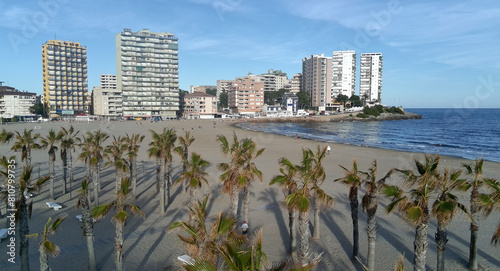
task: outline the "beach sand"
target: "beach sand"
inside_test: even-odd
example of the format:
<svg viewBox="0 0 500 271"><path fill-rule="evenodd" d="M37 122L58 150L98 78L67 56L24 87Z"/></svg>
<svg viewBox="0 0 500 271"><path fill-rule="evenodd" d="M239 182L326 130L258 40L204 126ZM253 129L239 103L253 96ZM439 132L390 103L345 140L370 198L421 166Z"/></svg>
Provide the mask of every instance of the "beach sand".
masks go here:
<svg viewBox="0 0 500 271"><path fill-rule="evenodd" d="M146 219L131 217L125 226L124 261L125 270L177 270L179 263L176 257L185 253L185 249L177 236L178 230L168 231L168 227L173 221L188 219L187 205L189 198L189 193L182 193L179 186L173 189L173 200L163 216L158 213L158 201L155 191L155 160L147 158L146 152L150 138L149 128L158 131L166 127L175 127L179 136L184 136L184 131L191 130L196 139L189 150L199 154L212 164L208 169L210 185L204 187L197 194L199 198L208 193L212 194L209 208L211 217L228 207L229 196L221 194L220 172L216 168L216 163L225 162L229 159L222 156L215 136L221 134L231 139L234 131L240 140L247 137L254 139L259 148L266 147L265 153L254 162L263 173L263 183L255 182L251 185L251 196L249 218L250 233L263 228L264 251L271 261L285 259L288 245L288 213L283 203L284 195L280 188L267 186L272 177L279 173L278 159L285 156L295 163L299 163L302 149L330 145L333 149L323 162L328 177L323 185L325 191L335 199L334 206L321 212L321 239L311 241L311 252L324 252L321 262L315 270L363 270L361 266L350 258L352 251L352 224L346 187L332 181L344 175L339 164L351 169L353 159L357 159L360 170L368 170L374 158L378 160L378 173L380 178L391 168L409 168L414 158L420 159L425 156L417 151L411 153L321 142L239 129L231 126L238 121L217 121L214 129L213 120L188 120L152 123L147 121L71 123L63 122L3 125L9 131L38 128L34 131L44 135L52 128L57 131L72 124L81 134L98 129L113 135L140 133L147 136L141 145L139 159L138 200L132 201L146 213ZM29 222L30 233L40 232L48 219L64 213L68 216L51 240L62 249L58 258L48 258L52 270L87 270L87 256L86 245L79 222L75 217L81 212L75 208L78 187L85 174L84 164L74 155L74 181L71 193L62 196L62 169L59 154L56 163L57 179L56 188L57 202L64 207L58 211L48 208L44 202L49 201L48 186L43 187L40 193L33 197L33 214ZM377 216L378 230L376 254L376 270L391 270L400 253L405 255L406 266L412 270L414 230L396 214L388 215L385 210L388 200L381 197ZM453 222L450 230L446 253L446 270L467 270L469 239L469 223L465 215L458 215ZM499 249L490 244L490 239L500 219L499 213L494 213L481 223L478 244L478 254L481 270L500 270ZM95 246L99 270L114 270L114 228L109 216L95 224ZM106 168L101 173L103 188L99 198L101 203L109 202L114 199L114 169ZM427 269L436 269L436 248L434 237L437 222L433 219L428 229ZM47 150L37 150L32 152L35 178L48 173ZM360 211L359 222L361 259L365 261L367 252L366 215ZM6 257L7 241L0 242L0 270L19 270L21 263L9 264ZM30 265L33 270L39 270L38 253L39 239L31 239L30 244ZM485 176L500 179L500 163L486 162L483 167ZM442 156L440 167L461 168L461 162L473 163L474 161ZM179 157L174 155L174 179L182 169ZM0 145L1 154L8 155L11 144ZM462 194L463 201L467 207L469 194ZM360 200L365 191L363 187L358 194ZM5 225L5 218L1 218L0 225ZM21 162L19 152L16 161Z"/></svg>

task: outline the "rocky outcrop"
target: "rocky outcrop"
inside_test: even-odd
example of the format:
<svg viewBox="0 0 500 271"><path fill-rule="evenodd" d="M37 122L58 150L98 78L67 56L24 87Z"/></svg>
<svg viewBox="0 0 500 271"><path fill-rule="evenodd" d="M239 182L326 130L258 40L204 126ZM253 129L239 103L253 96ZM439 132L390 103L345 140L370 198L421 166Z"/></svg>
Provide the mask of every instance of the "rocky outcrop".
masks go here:
<svg viewBox="0 0 500 271"><path fill-rule="evenodd" d="M246 119L247 122L266 123L292 123L315 122L330 122L353 121L378 121L393 120L416 119L421 119L423 116L413 113L409 112L405 112L405 114L383 113L379 117L371 116L367 118L360 118L355 116L359 113L355 112L356 113L347 113L335 115L327 116L315 116L293 117L266 118L256 118Z"/></svg>

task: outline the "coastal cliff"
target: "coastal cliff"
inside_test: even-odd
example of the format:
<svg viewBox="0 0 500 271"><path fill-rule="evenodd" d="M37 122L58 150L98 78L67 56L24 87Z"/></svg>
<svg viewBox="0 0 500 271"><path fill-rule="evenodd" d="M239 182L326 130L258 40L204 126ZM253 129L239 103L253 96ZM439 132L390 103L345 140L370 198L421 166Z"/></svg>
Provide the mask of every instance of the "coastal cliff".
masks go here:
<svg viewBox="0 0 500 271"><path fill-rule="evenodd" d="M377 121L394 120L417 119L421 119L422 116L414 113L408 112L404 112L404 114L390 113L383 113L376 117L374 116L370 116L366 118L356 117L357 113L347 113L335 115L323 116L325 115L314 116L292 117L263 118L256 118L246 119L247 122L266 123L274 122L283 123L292 123L315 122L331 122L354 121Z"/></svg>

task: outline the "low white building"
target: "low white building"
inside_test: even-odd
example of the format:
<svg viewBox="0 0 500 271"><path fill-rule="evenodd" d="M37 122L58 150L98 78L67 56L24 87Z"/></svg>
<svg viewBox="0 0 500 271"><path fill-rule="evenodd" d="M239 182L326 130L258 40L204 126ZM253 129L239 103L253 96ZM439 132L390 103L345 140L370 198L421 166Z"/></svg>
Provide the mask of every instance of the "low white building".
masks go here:
<svg viewBox="0 0 500 271"><path fill-rule="evenodd" d="M20 91L12 87L6 86L2 86L0 82L0 117L5 118L11 118L15 116L30 116L35 115L30 112L30 108L35 105L36 97L36 93Z"/></svg>

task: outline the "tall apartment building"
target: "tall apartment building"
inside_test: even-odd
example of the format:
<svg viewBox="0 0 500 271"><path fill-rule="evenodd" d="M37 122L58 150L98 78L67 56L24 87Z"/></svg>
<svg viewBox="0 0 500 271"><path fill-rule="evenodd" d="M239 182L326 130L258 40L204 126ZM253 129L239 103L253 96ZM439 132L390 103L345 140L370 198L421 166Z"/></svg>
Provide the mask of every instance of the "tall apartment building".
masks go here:
<svg viewBox="0 0 500 271"><path fill-rule="evenodd" d="M26 116L35 115L30 112L30 108L35 105L36 97L36 93L32 93L28 92L20 91L12 87L2 85L2 82L0 82L0 117L5 118L11 118L17 116Z"/></svg>
<svg viewBox="0 0 500 271"><path fill-rule="evenodd" d="M179 85L178 74L178 39L171 33L163 32L159 33L151 32L146 29L136 32L132 32L131 29L124 29L124 31L116 35L117 75L117 88L122 90L123 96L123 115L126 117L160 117L164 119L176 117L176 111L179 110L179 96L178 89Z"/></svg>
<svg viewBox="0 0 500 271"><path fill-rule="evenodd" d="M334 99L340 94L350 97L355 94L356 70L356 56L355 51L333 51L332 68L332 99Z"/></svg>
<svg viewBox="0 0 500 271"><path fill-rule="evenodd" d="M76 115L88 113L87 98L88 89L87 72L87 51L86 47L82 47L79 42L75 42L56 40L48 40L42 47L43 92L44 96L44 104L46 104L48 109L47 113L51 116L64 115Z"/></svg>
<svg viewBox="0 0 500 271"><path fill-rule="evenodd" d="M228 105L232 113L253 114L261 112L264 105L264 83L258 81L254 78L239 78L231 83L231 87L228 94Z"/></svg>
<svg viewBox="0 0 500 271"><path fill-rule="evenodd" d="M382 87L382 81L383 59L381 53L361 53L360 68L360 98L366 102L371 103L381 103Z"/></svg>
<svg viewBox="0 0 500 271"><path fill-rule="evenodd" d="M308 93L311 100L312 107L320 111L325 110L327 106L332 105L332 57L325 57L323 53L320 55L312 55L311 57L307 57L302 60L302 88Z"/></svg>
<svg viewBox="0 0 500 271"><path fill-rule="evenodd" d="M116 75L108 74L101 74L100 77L100 85L102 88L111 89L117 89L117 77Z"/></svg>

